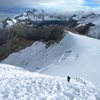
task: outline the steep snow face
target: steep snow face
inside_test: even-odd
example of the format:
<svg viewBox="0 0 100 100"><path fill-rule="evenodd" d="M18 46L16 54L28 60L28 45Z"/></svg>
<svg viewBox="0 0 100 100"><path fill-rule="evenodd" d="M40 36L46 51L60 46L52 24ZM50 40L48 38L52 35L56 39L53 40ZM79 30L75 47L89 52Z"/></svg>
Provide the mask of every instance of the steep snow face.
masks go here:
<svg viewBox="0 0 100 100"><path fill-rule="evenodd" d="M95 86L91 84L92 83L80 79L76 80L71 79L68 83L66 78L56 77L48 76L36 73L32 73L20 68L14 67L16 66L7 65L3 64L5 65L0 64L0 100L100 100L100 95L99 91L95 88Z"/></svg>
<svg viewBox="0 0 100 100"><path fill-rule="evenodd" d="M34 43L32 46L22 50L19 52L11 54L10 56L3 61L1 62L4 63L5 63L22 67L30 71L37 71L41 73L46 73L44 74L59 76L66 77L66 73L67 74L73 77L81 77L90 81L94 83L99 87L100 87L99 82L100 84L100 71L99 73L100 65L100 60L99 62L100 56L100 40L93 39L85 36L81 36L70 32L66 32L66 34L62 40L57 44L52 45L48 48L45 47L45 44L38 42Z"/></svg>

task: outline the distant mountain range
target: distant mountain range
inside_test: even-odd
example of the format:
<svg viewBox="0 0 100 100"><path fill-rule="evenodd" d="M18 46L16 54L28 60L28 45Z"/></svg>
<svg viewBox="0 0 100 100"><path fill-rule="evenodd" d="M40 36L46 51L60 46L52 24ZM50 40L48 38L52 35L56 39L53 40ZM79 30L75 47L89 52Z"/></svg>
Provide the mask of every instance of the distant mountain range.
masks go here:
<svg viewBox="0 0 100 100"><path fill-rule="evenodd" d="M69 13L64 15L65 14L60 15L62 14L56 14L54 13L50 14L44 11L43 9L39 10L38 10L34 8L34 9L26 11L25 11L17 16L16 16L13 18L9 18L9 17L4 20L1 22L0 23L0 28L3 29L10 28L17 23L20 23L33 28L34 27L49 25L54 24L63 25L68 28L68 29L73 30L79 33L79 34L83 34L87 35L91 37L98 38L98 39L100 38L99 33L100 35L100 29L99 31L100 23L99 25L100 21L100 13L92 12L87 12L87 13L83 11L84 12L81 12L70 14ZM84 31L85 30L87 31Z"/></svg>
<svg viewBox="0 0 100 100"><path fill-rule="evenodd" d="M8 17L4 20L1 20L0 23L0 53L0 60L2 60L6 57L11 53L18 51L25 48L25 47L30 46L33 42L38 41L46 42L46 44L49 44L60 41L62 38L65 29L75 33L89 36L95 38L100 39L100 14L95 12L81 12L70 14L69 13L64 15L65 14L62 14L48 13L43 10L44 9L38 10L34 8L34 9L22 12L22 13L12 18ZM21 42L20 47L19 46L18 40ZM9 53L5 53L5 51L7 52ZM23 42L27 41L26 42L26 43ZM14 44L15 42L16 44L16 45ZM13 49L10 48L13 47ZM2 50L3 48L3 52ZM51 41L53 42L50 42Z"/></svg>

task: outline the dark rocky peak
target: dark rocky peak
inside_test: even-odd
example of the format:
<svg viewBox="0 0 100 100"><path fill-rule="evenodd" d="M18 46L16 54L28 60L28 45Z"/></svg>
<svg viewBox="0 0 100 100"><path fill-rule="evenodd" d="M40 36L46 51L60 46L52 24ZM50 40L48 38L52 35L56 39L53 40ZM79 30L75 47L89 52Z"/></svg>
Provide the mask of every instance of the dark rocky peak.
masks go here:
<svg viewBox="0 0 100 100"><path fill-rule="evenodd" d="M7 19L2 20L3 28L4 29L8 27L6 26L10 23L8 22L13 23L15 22L9 17L5 18Z"/></svg>
<svg viewBox="0 0 100 100"><path fill-rule="evenodd" d="M76 29L79 34L87 35L91 27L95 26L95 24L91 23L89 23L83 26L81 26Z"/></svg>
<svg viewBox="0 0 100 100"><path fill-rule="evenodd" d="M38 11L38 10L34 8L31 10L26 11L26 13L33 13L33 14Z"/></svg>

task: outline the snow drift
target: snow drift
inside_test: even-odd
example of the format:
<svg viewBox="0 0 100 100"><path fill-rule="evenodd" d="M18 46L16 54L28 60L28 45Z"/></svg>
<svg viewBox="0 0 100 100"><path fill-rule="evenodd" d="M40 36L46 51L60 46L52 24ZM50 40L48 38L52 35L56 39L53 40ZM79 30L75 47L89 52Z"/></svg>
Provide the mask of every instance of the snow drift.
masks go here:
<svg viewBox="0 0 100 100"><path fill-rule="evenodd" d="M32 73L20 68L13 66L4 64L0 64L0 96L0 100L59 100L82 100L99 100L100 98L100 93L98 91L90 82L84 81L87 84L83 84L81 81L73 80L72 78L70 83L67 82L66 78L56 77L48 76L36 73Z"/></svg>

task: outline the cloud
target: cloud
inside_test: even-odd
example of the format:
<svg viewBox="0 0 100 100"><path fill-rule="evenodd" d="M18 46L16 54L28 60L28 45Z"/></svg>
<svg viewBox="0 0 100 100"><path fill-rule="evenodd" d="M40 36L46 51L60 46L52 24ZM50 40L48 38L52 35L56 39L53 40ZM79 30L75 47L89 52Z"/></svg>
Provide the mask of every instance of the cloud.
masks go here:
<svg viewBox="0 0 100 100"><path fill-rule="evenodd" d="M3 10L7 11L4 9L10 9L8 8L13 9L14 7L25 8L41 8L46 9L50 11L55 11L62 12L69 11L73 11L85 9L89 9L90 7L86 5L85 6L85 1L87 0L0 0L0 8L3 12ZM89 1L93 1L97 3L98 2L100 2L100 0L91 0Z"/></svg>
<svg viewBox="0 0 100 100"><path fill-rule="evenodd" d="M59 10L57 9L64 10L75 10L82 9L82 6L84 2L84 0L0 0L0 8L2 8L2 9L11 7L11 8L16 6L17 7L22 7L35 8L33 7L37 8L41 8L39 7L49 9Z"/></svg>
<svg viewBox="0 0 100 100"><path fill-rule="evenodd" d="M100 4L100 0L91 0L95 3Z"/></svg>
<svg viewBox="0 0 100 100"><path fill-rule="evenodd" d="M48 0L48 2L46 1L47 2L43 2L39 5L46 8L51 8L56 9L60 10L58 9L63 10L71 10L69 11L73 10L77 10L75 9L79 8L77 9L82 8L83 0Z"/></svg>

